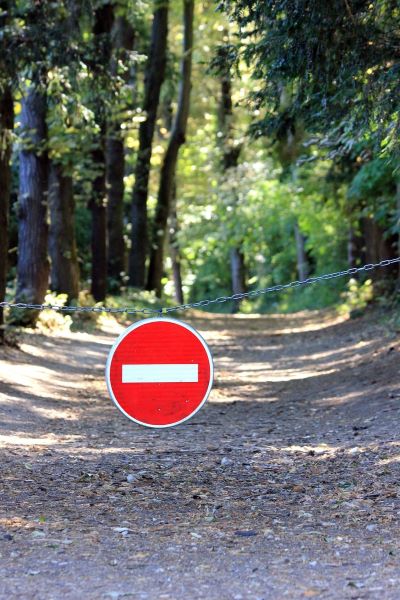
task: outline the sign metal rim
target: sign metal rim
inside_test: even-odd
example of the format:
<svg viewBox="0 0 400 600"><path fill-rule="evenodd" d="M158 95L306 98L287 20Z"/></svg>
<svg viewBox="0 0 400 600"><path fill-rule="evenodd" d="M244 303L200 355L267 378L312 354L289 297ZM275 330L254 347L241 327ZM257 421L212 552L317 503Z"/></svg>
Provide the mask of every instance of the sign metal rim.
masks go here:
<svg viewBox="0 0 400 600"><path fill-rule="evenodd" d="M107 389L112 400L118 409L130 420L140 425L150 428L162 429L175 426L180 424L191 418L200 410L207 400L212 389L214 373L214 365L212 356L207 343L194 327L180 320L166 317L158 317L154 318L146 318L134 323L125 329L118 337L113 344L109 352L105 370ZM203 399L196 409L186 417L176 422L162 425L150 424L139 420L131 416L121 407L116 398L112 389L110 375L110 370L111 364L115 351L122 340L131 332L141 326L156 322L170 322L179 325L193 333L202 345L206 353L209 363L210 368L209 383Z"/></svg>

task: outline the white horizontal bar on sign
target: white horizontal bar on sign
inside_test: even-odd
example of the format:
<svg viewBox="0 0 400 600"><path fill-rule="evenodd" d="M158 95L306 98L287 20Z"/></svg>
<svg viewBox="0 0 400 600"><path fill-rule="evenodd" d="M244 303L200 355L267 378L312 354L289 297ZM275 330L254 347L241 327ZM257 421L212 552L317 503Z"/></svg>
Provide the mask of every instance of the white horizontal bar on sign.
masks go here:
<svg viewBox="0 0 400 600"><path fill-rule="evenodd" d="M127 365L122 365L122 383L193 383L198 382L198 364L134 364L136 365L129 364Z"/></svg>

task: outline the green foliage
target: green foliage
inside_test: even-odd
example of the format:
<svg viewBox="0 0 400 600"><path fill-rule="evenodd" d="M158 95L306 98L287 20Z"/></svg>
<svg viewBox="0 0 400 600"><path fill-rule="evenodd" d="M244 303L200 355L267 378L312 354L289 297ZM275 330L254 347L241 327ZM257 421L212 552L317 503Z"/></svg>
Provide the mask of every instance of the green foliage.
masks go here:
<svg viewBox="0 0 400 600"><path fill-rule="evenodd" d="M363 282L361 282L355 279L350 279L347 285L347 289L342 295L342 302L339 307L339 312L343 314L349 313L352 316L359 316L373 298L374 293L372 280L368 279Z"/></svg>
<svg viewBox="0 0 400 600"><path fill-rule="evenodd" d="M187 138L179 158L177 181L178 236L185 300L193 301L231 294L230 249L239 247L245 257L247 290L262 288L298 279L295 226L300 230L311 276L346 268L349 226L361 236L361 220L367 217L380 225L386 238L398 239L399 218L396 192L398 181L399 97L398 35L399 9L395 2L280 0L222 0L219 13L211 2L196 3L196 27L191 104ZM11 77L15 92L16 137L18 133L21 89L33 80L46 95L48 138L42 149L74 179L75 223L82 288L88 288L91 266L91 216L87 206L98 169L91 155L100 145L105 128L125 144L124 226L127 239L130 225L130 204L138 142L138 129L145 116L141 110L144 72L153 3L118 1L114 6L114 16L126 18L135 31L135 50L110 49L110 38L92 35L96 11L108 3L101 0L74 2L76 14L60 2L40 2L40 11L34 0L17 0L11 7L7 23L2 29L1 83ZM366 306L374 287L369 284L337 280L242 302L241 311L288 311L340 304L349 312ZM181 49L181 3L171 2L168 63L153 147L148 208L151 222L158 190L160 170L180 79L179 64ZM219 111L221 78L229 67L232 80L232 121L228 122L229 144L241 149L239 165L222 172L223 143ZM120 298L107 297L108 306L161 306L152 294L122 288ZM171 261L165 261L165 296L161 304L174 304ZM96 326L98 315L72 317L72 326ZM364 238L356 260L360 262L373 241ZM13 193L17 190L18 157L13 153ZM52 327L61 314L48 314L42 327ZM14 246L17 215L13 209L10 230ZM85 306L94 302L85 291L78 300ZM217 304L211 310L231 311L231 304Z"/></svg>
<svg viewBox="0 0 400 600"><path fill-rule="evenodd" d="M185 257L192 270L191 299L230 294L229 249L240 243L245 255L249 282L252 288L266 287L297 278L294 221L298 221L306 238L306 246L315 275L345 266L346 231L343 227L344 211L344 199L325 195L332 191L321 185L321 178L327 170L326 164L310 173L309 165L300 170L297 182L281 183L281 171L273 166L273 162L258 151L258 161L242 163L237 169L230 169L228 176L217 182L203 205L199 207L197 198L196 212L190 213L190 229L181 231L180 240L185 252ZM252 304L253 310L287 310L325 306L339 300L340 284L337 288L318 286L300 292L263 296Z"/></svg>
<svg viewBox="0 0 400 600"><path fill-rule="evenodd" d="M393 165L385 159L378 157L364 164L360 169L349 186L348 195L349 199L362 200L368 200L371 196L375 196L384 194L394 196L395 190L395 181L393 169Z"/></svg>
<svg viewBox="0 0 400 600"><path fill-rule="evenodd" d="M54 331L68 331L71 329L72 321L72 317L68 314L54 310L47 309L39 313L37 324L38 329L43 332L46 333ZM66 305L67 300L67 294L58 294L48 292L45 297L44 301L46 304L50 304L61 307Z"/></svg>
<svg viewBox="0 0 400 600"><path fill-rule="evenodd" d="M399 23L399 8L397 3L380 0L374 2L333 0L329 2L322 0L237 0L233 2L222 0L219 7L228 13L238 26L238 54L250 65L253 75L259 82L259 86L252 96L256 106L266 113L253 129L255 135L271 134L279 130L283 121L302 118L308 131L316 133L325 147L338 148L347 154L363 137L377 148L390 152L399 147L399 88L398 63L399 31L394 24ZM283 94L289 94L290 100L281 111Z"/></svg>
<svg viewBox="0 0 400 600"><path fill-rule="evenodd" d="M381 157L378 157L363 164L350 183L347 194L350 203L358 212L360 217L367 217L371 218L379 224L385 232L387 237L393 235L398 235L399 229L399 219L396 187L398 176L394 168L393 160L389 161Z"/></svg>

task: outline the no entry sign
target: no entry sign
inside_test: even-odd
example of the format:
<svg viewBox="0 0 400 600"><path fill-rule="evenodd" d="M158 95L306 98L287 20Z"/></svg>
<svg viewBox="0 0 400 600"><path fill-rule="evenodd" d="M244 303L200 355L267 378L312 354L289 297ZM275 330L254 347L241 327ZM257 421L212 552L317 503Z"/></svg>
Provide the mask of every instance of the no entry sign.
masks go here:
<svg viewBox="0 0 400 600"><path fill-rule="evenodd" d="M207 345L201 336L190 325L174 319L163 318L141 320L127 328L116 341L110 351L106 367L106 381L111 398L120 410L129 418L142 425L159 428L176 425L188 419L199 410L206 400L212 387L213 375L213 364L211 355Z"/></svg>

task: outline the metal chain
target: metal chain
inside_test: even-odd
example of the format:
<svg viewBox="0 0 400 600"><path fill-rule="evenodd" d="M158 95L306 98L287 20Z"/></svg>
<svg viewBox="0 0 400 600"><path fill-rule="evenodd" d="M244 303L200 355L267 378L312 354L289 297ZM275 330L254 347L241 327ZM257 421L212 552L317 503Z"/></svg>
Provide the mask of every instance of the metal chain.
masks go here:
<svg viewBox="0 0 400 600"><path fill-rule="evenodd" d="M362 272L368 272L380 267L386 267L396 263L400 263L400 257L397 258L384 260L377 263L370 263L362 266L336 272L308 278L302 281L297 280L289 283L232 295L228 296L223 296L213 299L207 299L196 302L178 305L171 307L163 307L158 309L144 308L116 308L101 306L93 306L89 307L79 306L59 306L52 304L43 304L15 303L4 301L0 303L0 307L38 310L38 311L51 309L61 312L85 312L102 313L100 312L119 314L117 313L152 315L163 315L178 311L182 311L194 308L202 308L214 304L218 304L233 301L237 301L247 298L251 298L270 293L282 291L286 289L294 288L349 275L355 275Z"/></svg>

